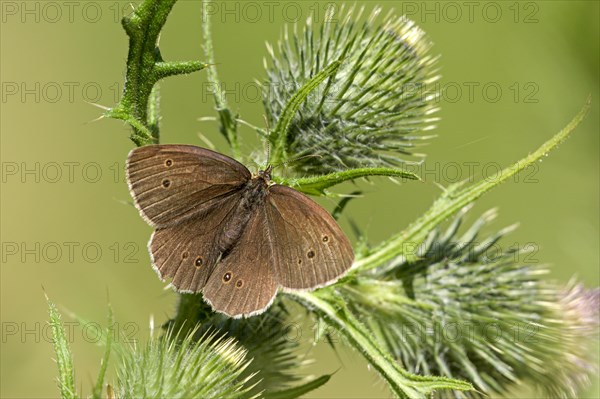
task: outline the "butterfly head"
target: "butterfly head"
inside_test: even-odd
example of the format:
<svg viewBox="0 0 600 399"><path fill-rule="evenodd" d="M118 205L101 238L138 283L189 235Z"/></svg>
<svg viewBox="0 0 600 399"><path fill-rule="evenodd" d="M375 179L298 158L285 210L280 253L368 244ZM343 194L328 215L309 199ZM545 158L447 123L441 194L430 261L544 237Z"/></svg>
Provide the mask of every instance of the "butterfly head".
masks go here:
<svg viewBox="0 0 600 399"><path fill-rule="evenodd" d="M271 174L273 167L272 165L268 165L266 169L264 170L259 170L258 173L258 177L262 179L267 183L270 183L271 179Z"/></svg>

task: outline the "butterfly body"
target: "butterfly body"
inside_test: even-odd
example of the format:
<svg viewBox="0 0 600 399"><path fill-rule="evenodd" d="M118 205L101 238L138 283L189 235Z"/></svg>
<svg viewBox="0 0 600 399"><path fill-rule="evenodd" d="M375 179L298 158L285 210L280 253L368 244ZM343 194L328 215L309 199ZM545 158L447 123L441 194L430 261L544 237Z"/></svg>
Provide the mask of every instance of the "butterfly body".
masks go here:
<svg viewBox="0 0 600 399"><path fill-rule="evenodd" d="M253 176L244 165L224 155L198 147L183 145L151 145L132 150L127 160L127 177L131 194L143 218L156 229L148 243L153 265L161 279L172 278L171 283L179 292L202 292L204 298L215 310L234 317L253 315L264 311L274 299L278 289L295 290L313 289L333 282L348 270L353 260L352 247L342 231L328 212L305 195L288 187L271 182L271 166Z"/></svg>
<svg viewBox="0 0 600 399"><path fill-rule="evenodd" d="M239 239L253 214L256 209L263 206L268 193L270 182L270 175L264 173L264 171L260 171L258 175L249 180L241 189L241 198L235 210L229 220L228 225L223 230L223 234L219 241L220 249L224 252L228 251Z"/></svg>

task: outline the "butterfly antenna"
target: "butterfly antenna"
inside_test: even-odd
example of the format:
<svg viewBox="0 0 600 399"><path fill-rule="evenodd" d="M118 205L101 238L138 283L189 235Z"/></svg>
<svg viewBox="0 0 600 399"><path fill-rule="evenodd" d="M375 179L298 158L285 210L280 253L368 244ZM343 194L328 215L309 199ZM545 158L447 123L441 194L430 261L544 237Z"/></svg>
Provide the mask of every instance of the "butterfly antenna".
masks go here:
<svg viewBox="0 0 600 399"><path fill-rule="evenodd" d="M270 143L269 139L270 135L270 127L268 119L266 115L264 114L263 113L264 122L265 121L266 128L266 132L267 156L267 166L269 165L270 157Z"/></svg>

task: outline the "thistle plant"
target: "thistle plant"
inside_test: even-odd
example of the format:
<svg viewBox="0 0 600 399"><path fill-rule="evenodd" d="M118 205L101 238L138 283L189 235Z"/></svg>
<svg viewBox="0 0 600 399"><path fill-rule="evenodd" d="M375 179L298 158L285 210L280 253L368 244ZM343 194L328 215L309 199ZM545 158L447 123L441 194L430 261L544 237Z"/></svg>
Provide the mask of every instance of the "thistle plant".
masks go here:
<svg viewBox="0 0 600 399"><path fill-rule="evenodd" d="M509 226L491 234L485 233L498 212L489 210L467 228L461 228L472 204L482 195L544 157L570 135L589 109L590 100L565 128L520 161L505 168L497 179L451 185L421 216L403 230L372 247L361 244L367 241L363 234L355 250L356 260L350 271L336 283L310 292L280 293L275 303L263 314L246 319L231 319L213 312L199 294L180 294L178 307L160 337L153 337L143 347L123 347L106 340L106 352L93 396L100 397L111 350L118 359L117 380L111 384L110 395L117 397L238 397L296 398L328 382L334 375L300 377L299 370L308 371L310 364L298 352L298 344L285 338L292 315L288 310L293 301L306 309L306 316L342 337L341 345L348 345L360 353L388 385L392 395L403 398L452 397L478 398L510 392L515 386L528 385L549 397L575 397L596 369L595 346L598 335L599 289L587 290L574 280L565 287L542 279L548 268L527 262L527 248L497 249L499 244L516 226ZM273 176L276 181L311 195L333 195L331 188L346 181L369 177L388 176L409 180L419 179L402 168L420 155L413 149L428 138L435 122L435 97L427 87L437 79L436 57L424 32L408 19L376 9L365 17L363 10L348 9L318 27L309 20L301 31L298 27L286 28L277 46L268 46L264 100L265 113L272 130L255 129L271 145L271 163L292 162L292 176ZM239 127L243 119L231 110L221 92L207 13L203 13L204 62L165 62L160 55L158 36L175 1L146 0L122 21L130 40L125 87L121 102L104 114L131 124L131 140L138 146L160 142L158 82L162 78L206 69L208 81L212 83L219 131L225 138L233 156L241 160ZM72 364L56 308L50 304L60 383L62 397L76 397ZM348 197L342 199L334 214L344 215Z"/></svg>

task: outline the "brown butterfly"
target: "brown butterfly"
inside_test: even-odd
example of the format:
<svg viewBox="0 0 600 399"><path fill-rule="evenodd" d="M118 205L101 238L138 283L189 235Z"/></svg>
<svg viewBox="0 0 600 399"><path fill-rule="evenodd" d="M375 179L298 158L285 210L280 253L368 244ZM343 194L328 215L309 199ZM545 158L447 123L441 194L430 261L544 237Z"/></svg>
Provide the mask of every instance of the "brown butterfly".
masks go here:
<svg viewBox="0 0 600 399"><path fill-rule="evenodd" d="M131 194L141 215L155 230L148 245L154 267L161 279L172 278L171 284L180 292L202 292L204 298L215 310L233 317L249 316L263 312L273 301L280 286L285 290L307 290L323 286L336 280L350 268L355 256L349 241L331 215L322 207L305 195L289 187L271 182L271 166L253 176L245 166L231 158L213 151L189 145L149 145L132 150L128 156L126 174Z"/></svg>

